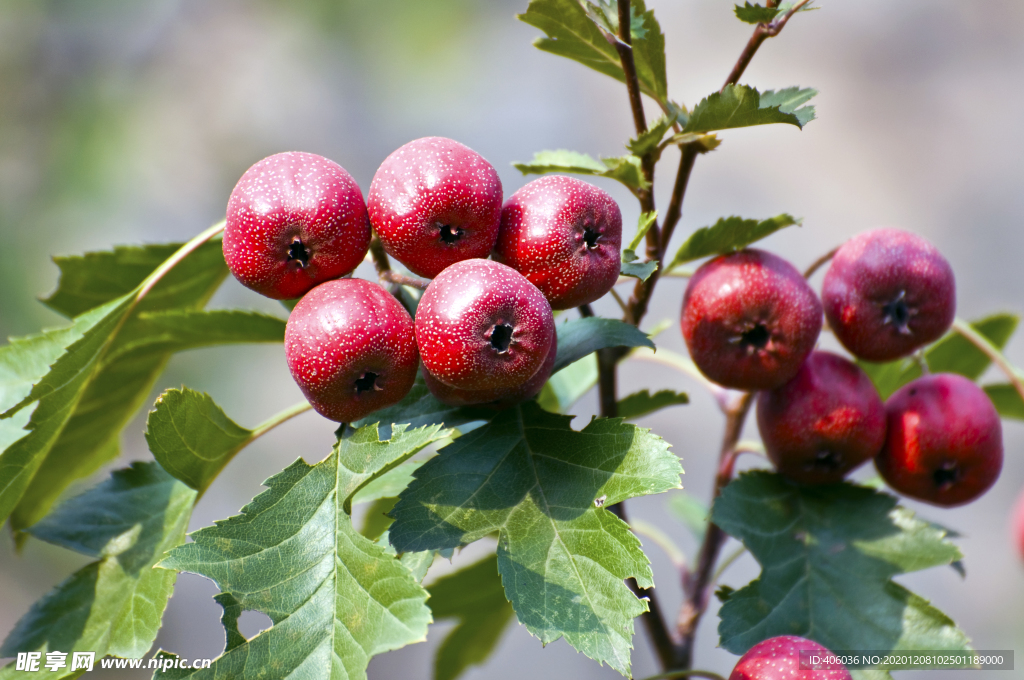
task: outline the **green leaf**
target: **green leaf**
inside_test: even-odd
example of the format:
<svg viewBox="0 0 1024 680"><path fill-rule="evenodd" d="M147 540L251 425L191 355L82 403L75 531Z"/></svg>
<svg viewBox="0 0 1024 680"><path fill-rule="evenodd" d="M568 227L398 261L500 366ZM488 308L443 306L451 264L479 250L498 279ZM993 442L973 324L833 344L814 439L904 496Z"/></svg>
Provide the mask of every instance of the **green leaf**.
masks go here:
<svg viewBox="0 0 1024 680"><path fill-rule="evenodd" d="M542 30L548 36L534 40L534 44L538 49L574 60L620 81L625 80L618 52L607 36L609 32L597 24L577 0L531 0L525 13L516 16L522 21ZM633 0L638 15L642 16L642 37L636 28L632 29L634 59L641 91L660 101L667 101L667 81L665 69L664 37L652 11L647 10L642 0Z"/></svg>
<svg viewBox="0 0 1024 680"><path fill-rule="evenodd" d="M557 413L564 413L587 392L597 384L598 376L597 360L595 354L590 354L553 374L542 390L537 399L539 405L546 410Z"/></svg>
<svg viewBox="0 0 1024 680"><path fill-rule="evenodd" d="M230 419L208 394L197 392L188 388L166 390L156 401L155 408L148 416L145 438L154 457L166 471L192 488L202 492L232 457L253 438L254 432L239 426Z"/></svg>
<svg viewBox="0 0 1024 680"><path fill-rule="evenodd" d="M898 506L894 497L848 483L823 486L798 486L775 474L759 471L744 474L727 486L713 507L712 520L727 533L741 540L762 566L761 577L734 593L722 607L719 631L723 648L740 655L759 641L782 634L808 637L833 650L861 649L902 651L926 649L959 651L970 649L967 638L948 617L891 579L896 576L938 565L948 565L962 557L957 547L945 539L945 533Z"/></svg>
<svg viewBox="0 0 1024 680"><path fill-rule="evenodd" d="M231 344L283 342L286 321L277 317L256 312L237 310L174 309L166 311L140 313L128 323L120 334L107 363L113 363L130 356L174 353L195 348Z"/></svg>
<svg viewBox="0 0 1024 680"><path fill-rule="evenodd" d="M636 138L629 141L626 145L627 150L637 157L641 157L648 153L655 151L658 147L665 135L675 122L675 118L664 115L651 124L647 130Z"/></svg>
<svg viewBox="0 0 1024 680"><path fill-rule="evenodd" d="M687 492L683 491L670 494L668 499L667 506L672 516L687 528L698 543L702 542L707 529L708 520L710 513L708 506Z"/></svg>
<svg viewBox="0 0 1024 680"><path fill-rule="evenodd" d="M931 371L957 373L976 381L992 363L987 355L956 331L952 331L925 350L925 359ZM915 358L906 358L890 362L875 363L858 360L858 364L870 376L884 401L900 387L922 376L921 368ZM1002 312L971 322L970 326L1000 350L1004 348L1019 323L1019 316Z"/></svg>
<svg viewBox="0 0 1024 680"><path fill-rule="evenodd" d="M76 572L41 599L21 618L0 649L0 657L27 651L95 651L98 658L107 655L141 659L150 649L160 626L163 611L172 592L176 573L151 568L167 550L183 543L196 494L153 463L134 463L131 467L113 472L106 481L59 506L52 514L28 530L38 538L98 559ZM40 676L54 678L78 675L67 669Z"/></svg>
<svg viewBox="0 0 1024 680"><path fill-rule="evenodd" d="M566 150L538 151L530 163L514 163L513 165L525 175L559 172L607 177L619 181L633 191L651 186L644 177L639 157L632 155L605 158L597 160L586 154Z"/></svg>
<svg viewBox="0 0 1024 680"><path fill-rule="evenodd" d="M351 425L357 428L372 424L379 423L382 437L390 437L391 424L403 424L413 427L428 425L443 424L449 427L456 427L472 422L489 420L495 416L496 410L483 407L455 407L444 404L436 399L428 390L421 376L417 375L416 381L410 391L403 400L392 406L381 409Z"/></svg>
<svg viewBox="0 0 1024 680"><path fill-rule="evenodd" d="M800 106L818 93L814 89L793 87L782 90L760 93L754 88L742 85L726 85L721 92L716 92L703 99L694 109L684 129L683 133L698 133L776 123L787 123L801 128L815 118L814 106Z"/></svg>
<svg viewBox="0 0 1024 680"><path fill-rule="evenodd" d="M1012 384L1006 383L1001 383L983 386L984 391L988 394L1001 417L1019 420L1024 420L1024 403L1016 389Z"/></svg>
<svg viewBox="0 0 1024 680"><path fill-rule="evenodd" d="M657 211L649 211L640 214L638 222L637 232L626 248L623 252L622 257L622 262L632 262L638 259L635 251L651 227L655 225L658 215Z"/></svg>
<svg viewBox="0 0 1024 680"><path fill-rule="evenodd" d="M688 395L684 393L678 393L672 390L661 390L652 395L646 389L629 395L618 402L618 416L627 419L637 418L667 407L678 405L684 405L689 403Z"/></svg>
<svg viewBox="0 0 1024 680"><path fill-rule="evenodd" d="M610 347L638 347L642 346L655 349L654 344L647 335L634 326L618 320L596 317L586 317L568 321L557 325L558 347L553 374L599 349Z"/></svg>
<svg viewBox="0 0 1024 680"><path fill-rule="evenodd" d="M360 533L364 536L371 540L377 540L386 532L393 520L388 515L394 507L397 502L397 497L386 498L386 497L375 500L367 511ZM359 501L354 498L353 502L354 504Z"/></svg>
<svg viewBox="0 0 1024 680"><path fill-rule="evenodd" d="M531 401L502 413L489 423L460 437L415 472L415 478L392 512L391 542L400 552L456 548L498 531L498 564L506 594L522 623L545 644L563 637L578 650L628 676L633 620L648 607L629 591L623 580L632 576L643 589L653 585L648 561L627 525L604 507L630 498L678 488L681 468L665 442L650 432L615 419L594 419L579 433L570 428L571 417L547 413Z"/></svg>
<svg viewBox="0 0 1024 680"><path fill-rule="evenodd" d="M514 613L512 607L506 599L498 571L497 556L489 556L479 562L438 580L428 588L430 606L435 619L455 618L459 622L439 646L434 665L434 680L454 680L471 666L482 664L493 651Z"/></svg>
<svg viewBox="0 0 1024 680"><path fill-rule="evenodd" d="M620 274L622 275L634 277L642 281L646 281L658 268L658 261L651 261L642 263L627 263L623 262L620 267Z"/></svg>
<svg viewBox="0 0 1024 680"><path fill-rule="evenodd" d="M363 487L354 495L352 500L353 504L358 504L396 497L403 491L413 479L415 470L425 463L425 459L407 461L375 479ZM447 440L439 440L435 445L446 445Z"/></svg>
<svg viewBox="0 0 1024 680"><path fill-rule="evenodd" d="M770 23L780 13L780 9L774 7L770 8L759 5L752 5L748 2L745 2L744 6L735 5L734 10L737 17L743 22L752 24L763 23Z"/></svg>
<svg viewBox="0 0 1024 680"><path fill-rule="evenodd" d="M211 579L243 609L265 612L272 620L272 627L228 650L207 669L190 671L181 677L202 678L324 677L362 679L371 656L424 639L431 616L425 603L427 595L411 571L382 546L360 535L351 524L351 498L361 487L415 455L427 445L450 434L436 425L411 430L396 424L390 440L379 441L375 425L348 432L324 461L312 466L300 459L265 483L270 488L256 497L238 515L191 534L193 541L175 549L157 566L196 573Z"/></svg>
<svg viewBox="0 0 1024 680"><path fill-rule="evenodd" d="M677 252L668 268L669 271L680 265L709 256L742 249L786 227L801 224L801 220L784 213L764 220L746 219L735 216L719 219L714 225L701 228L692 233Z"/></svg>

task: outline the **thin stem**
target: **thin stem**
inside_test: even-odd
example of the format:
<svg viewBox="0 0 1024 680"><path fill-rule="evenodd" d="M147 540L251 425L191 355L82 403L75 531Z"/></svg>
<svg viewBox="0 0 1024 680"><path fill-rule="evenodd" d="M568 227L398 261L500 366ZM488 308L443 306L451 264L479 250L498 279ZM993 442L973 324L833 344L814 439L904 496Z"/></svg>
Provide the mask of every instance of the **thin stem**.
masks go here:
<svg viewBox="0 0 1024 680"><path fill-rule="evenodd" d="M401 274L390 269L386 269L379 272L379 280L394 284L408 286L424 290L430 283L428 280Z"/></svg>
<svg viewBox="0 0 1024 680"><path fill-rule="evenodd" d="M805 271L803 275L806 280L812 277L817 271L831 260L839 249L838 245L826 253L813 262Z"/></svg>
<svg viewBox="0 0 1024 680"><path fill-rule="evenodd" d="M659 248L659 259L664 267L664 261L672 234L681 216L683 200L688 186L688 182L696 159L702 147L695 143L683 145L681 152L680 162L669 205L664 218L662 239Z"/></svg>
<svg viewBox="0 0 1024 680"><path fill-rule="evenodd" d="M626 303L613 287L610 292L613 297L626 317L628 323L630 311Z"/></svg>
<svg viewBox="0 0 1024 680"><path fill-rule="evenodd" d="M1003 353L986 338L976 331L966 322L958 318L954 320L952 328L968 340L988 357L1008 378L1020 397L1024 401L1024 381L1021 374L1007 359Z"/></svg>
<svg viewBox="0 0 1024 680"><path fill-rule="evenodd" d="M186 243L152 272L143 282L140 290L132 304L133 309L168 272L193 252L206 242L224 230L227 220L222 220L201 233Z"/></svg>
<svg viewBox="0 0 1024 680"><path fill-rule="evenodd" d="M722 87L723 92L728 85L736 84L742 76L745 70L761 45L767 38L777 36L782 30L794 14L807 4L811 0L801 0L784 15L768 23L758 23L751 37Z"/></svg>
<svg viewBox="0 0 1024 680"><path fill-rule="evenodd" d="M716 524L709 523L697 560L696 571L684 574L683 583L686 597L679 613L678 630L681 642L677 649L676 666L686 668L691 667L694 642L698 624L709 603L714 566L727 536ZM753 402L754 393L744 393L728 411L717 473L714 481L713 500L717 498L732 478L735 460L735 448L740 439L744 423Z"/></svg>
<svg viewBox="0 0 1024 680"><path fill-rule="evenodd" d="M734 551L727 556L719 565L711 579L711 584L712 588L716 584L727 569L740 557L747 552L746 547L741 545Z"/></svg>
<svg viewBox="0 0 1024 680"><path fill-rule="evenodd" d="M671 680L677 678L703 678L707 680L726 680L724 677L714 672L702 670L673 670L646 678L643 680Z"/></svg>
<svg viewBox="0 0 1024 680"><path fill-rule="evenodd" d="M370 244L369 251L379 275L391 270L390 262L388 256L381 243L378 237L374 235L371 240Z"/></svg>

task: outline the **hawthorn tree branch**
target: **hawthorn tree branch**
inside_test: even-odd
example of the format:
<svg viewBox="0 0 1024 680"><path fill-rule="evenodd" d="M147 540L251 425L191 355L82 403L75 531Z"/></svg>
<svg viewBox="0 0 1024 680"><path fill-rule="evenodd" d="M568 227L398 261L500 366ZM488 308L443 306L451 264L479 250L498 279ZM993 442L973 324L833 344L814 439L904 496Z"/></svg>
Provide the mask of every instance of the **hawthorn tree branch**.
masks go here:
<svg viewBox="0 0 1024 680"><path fill-rule="evenodd" d="M805 271L803 275L805 279L809 279L815 273L832 259L840 247L837 246L826 253L813 262Z"/></svg>
<svg viewBox="0 0 1024 680"><path fill-rule="evenodd" d="M723 85L722 90L729 85L737 84L742 75L763 42L768 38L777 36L783 29L793 15L807 4L811 0L801 0L782 16L768 23L760 23L756 25L752 35ZM776 2L768 2L767 7L774 7Z"/></svg>
<svg viewBox="0 0 1024 680"><path fill-rule="evenodd" d="M379 271L379 276L380 280L395 284L408 286L424 290L430 282L428 280L401 274L390 269Z"/></svg>

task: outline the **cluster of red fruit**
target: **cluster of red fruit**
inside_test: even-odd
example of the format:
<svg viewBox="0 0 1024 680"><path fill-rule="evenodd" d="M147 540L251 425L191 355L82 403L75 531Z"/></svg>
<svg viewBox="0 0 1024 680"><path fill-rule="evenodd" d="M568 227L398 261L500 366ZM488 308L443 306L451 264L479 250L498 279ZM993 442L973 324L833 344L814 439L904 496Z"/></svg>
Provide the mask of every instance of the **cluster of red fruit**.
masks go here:
<svg viewBox="0 0 1024 680"><path fill-rule="evenodd" d="M881 476L894 489L911 497L947 507L972 501L993 485L1001 470L1003 455L1001 425L997 412L985 392L967 378L953 374L928 374L900 388L883 404L869 377L853 362L829 352L813 351L822 327L822 311L838 341L855 356L866 361L888 361L907 356L942 336L951 327L955 312L955 283L951 266L931 244L914 234L883 228L858 235L837 250L824 280L821 301L793 265L771 254L753 248L716 258L703 265L691 279L683 301L682 331L694 362L708 378L728 388L758 390L757 421L767 453L780 473L800 482L814 484L836 482L872 457Z"/></svg>
<svg viewBox="0 0 1024 680"><path fill-rule="evenodd" d="M230 270L242 284L273 299L299 299L287 322L285 346L290 372L314 408L327 418L348 423L401 400L412 387L421 359L426 385L439 400L452 405L513 404L536 395L550 376L557 350L552 309L566 309L599 299L615 284L620 270L621 215L617 204L601 189L570 177L548 176L527 184L502 205L502 186L494 167L476 152L450 139L431 137L411 141L387 157L374 176L366 203L354 179L339 164L309 153L280 153L256 163L241 177L229 200L223 248ZM394 296L375 283L346 277L365 259L374 233L387 253L417 275L432 279L421 298L414 319Z"/></svg>

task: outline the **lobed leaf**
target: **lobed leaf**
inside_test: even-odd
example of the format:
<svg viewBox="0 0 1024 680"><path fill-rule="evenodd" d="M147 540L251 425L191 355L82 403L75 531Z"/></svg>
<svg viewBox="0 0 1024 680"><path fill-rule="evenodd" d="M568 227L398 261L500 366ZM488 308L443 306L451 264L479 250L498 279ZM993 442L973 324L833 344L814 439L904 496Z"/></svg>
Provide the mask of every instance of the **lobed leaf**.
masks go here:
<svg viewBox="0 0 1024 680"><path fill-rule="evenodd" d="M359 534L351 524L351 498L361 487L415 455L427 445L450 434L436 425L411 430L395 424L390 440L379 441L376 425L348 431L325 460L313 466L300 459L265 482L269 488L244 507L241 514L191 534L193 542L174 548L158 567L196 573L212 579L230 599L232 607L265 612L274 624L248 641L237 640L237 627L226 626L230 644L208 669L183 671L173 677L206 678L322 677L351 679L366 678L366 666L373 655L423 640L431 617L426 604L427 594L412 571L385 548Z"/></svg>
<svg viewBox="0 0 1024 680"><path fill-rule="evenodd" d="M704 99L696 106L683 130L684 133L700 133L758 125L778 123L787 123L801 128L815 118L814 106L801 106L818 93L814 89L793 87L782 90L760 93L755 88L742 85L726 85L722 91L713 93Z"/></svg>
<svg viewBox="0 0 1024 680"><path fill-rule="evenodd" d="M679 249L668 267L669 271L680 265L709 256L742 249L786 227L801 224L801 220L786 214L782 214L765 220L745 219L735 216L719 219L714 225L701 228L692 233Z"/></svg>
<svg viewBox="0 0 1024 680"><path fill-rule="evenodd" d="M766 7L748 2L744 2L744 6L734 5L734 14L743 22L752 24L763 23L769 23L774 20L781 10L776 7Z"/></svg>
<svg viewBox="0 0 1024 680"><path fill-rule="evenodd" d="M655 350L654 344L647 335L634 326L618 320L599 317L586 317L568 321L557 325L558 343L557 354L553 374L597 350L609 347L647 347Z"/></svg>
<svg viewBox="0 0 1024 680"><path fill-rule="evenodd" d="M100 657L107 655L141 659L150 649L159 629L164 609L174 587L175 573L151 568L166 551L182 543L197 493L172 477L154 463L134 463L131 467L113 472L106 481L59 506L52 514L28 530L35 537L97 559L81 569L44 596L18 622L0 648L0 657L30 651L93 651ZM53 672L44 670L32 677L58 678L79 675L66 668ZM0 671L1 678L14 671L13 664Z"/></svg>
<svg viewBox="0 0 1024 680"><path fill-rule="evenodd" d="M615 179L634 191L651 186L643 174L640 158L633 155L605 158L598 160L586 154L566 150L538 151L530 163L514 163L513 165L525 175L532 174L543 174L555 172L600 176Z"/></svg>
<svg viewBox="0 0 1024 680"><path fill-rule="evenodd" d="M497 556L489 556L468 567L436 581L427 589L430 595L430 606L435 619L457 618L458 622L438 648L434 664L434 680L454 680L470 667L484 663L496 646L515 611L505 597L498 569Z"/></svg>
<svg viewBox="0 0 1024 680"><path fill-rule="evenodd" d="M453 549L498 531L498 565L504 588L521 622L545 644L562 637L581 652L628 675L634 618L648 609L645 601L637 599L623 581L634 577L642 588L653 586L649 562L627 525L604 507L629 498L679 488L680 463L662 439L617 419L594 419L579 433L569 427L570 417L547 413L531 401L499 414L493 421L455 440L414 473L415 478L392 511L391 542L400 551Z"/></svg>
<svg viewBox="0 0 1024 680"><path fill-rule="evenodd" d="M675 392L674 390L661 390L652 395L645 389L629 395L618 401L618 416L627 419L634 419L671 406L689 404L688 394Z"/></svg>
<svg viewBox="0 0 1024 680"><path fill-rule="evenodd" d="M861 649L904 651L923 649L969 651L968 639L947 616L892 580L893 576L939 565L948 565L961 558L959 550L947 540L945 531L915 517L891 496L848 483L820 486L798 486L775 474L760 471L743 474L725 488L712 509L712 522L743 542L763 568L759 578L731 594L721 608L720 645L740 655L756 643L777 635L797 635L812 639L832 650Z"/></svg>

